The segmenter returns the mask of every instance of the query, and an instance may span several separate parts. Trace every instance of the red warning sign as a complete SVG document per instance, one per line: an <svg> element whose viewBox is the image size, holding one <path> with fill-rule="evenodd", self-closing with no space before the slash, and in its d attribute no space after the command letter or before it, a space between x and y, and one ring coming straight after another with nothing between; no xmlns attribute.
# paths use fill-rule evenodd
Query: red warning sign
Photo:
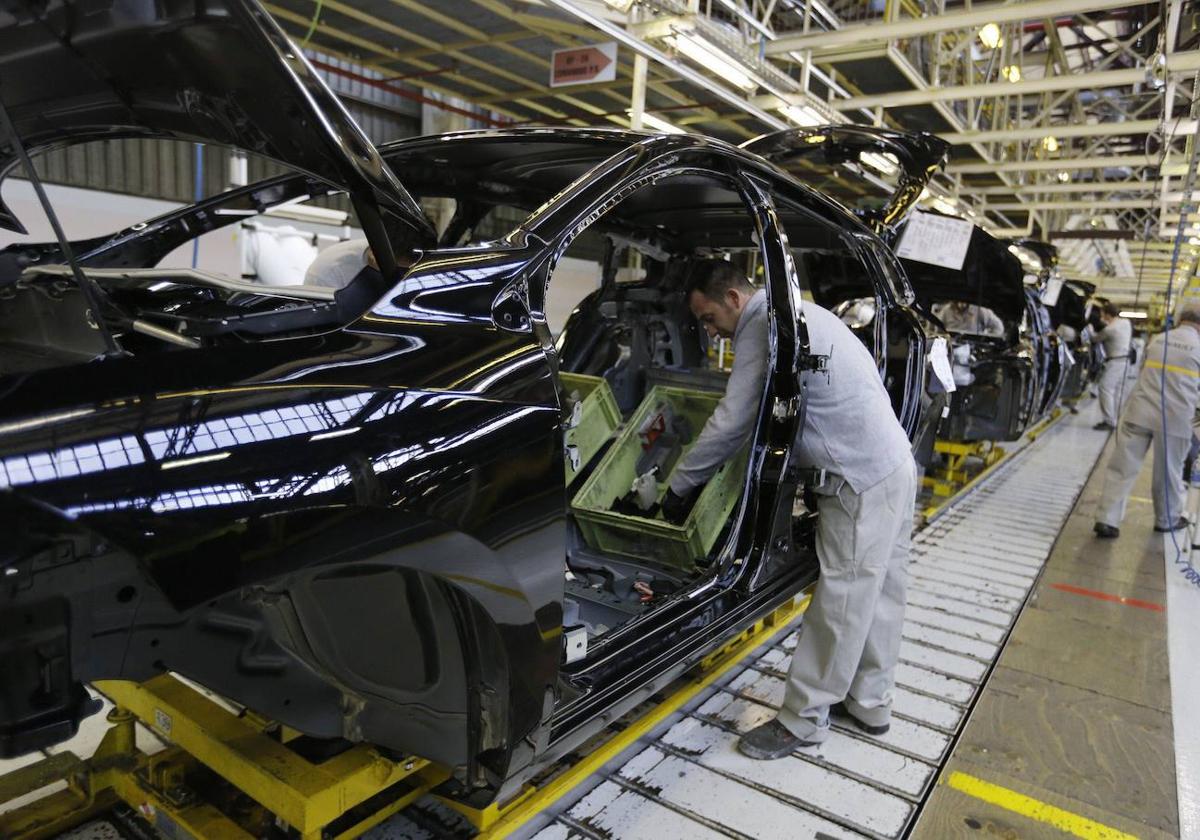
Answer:
<svg viewBox="0 0 1200 840"><path fill-rule="evenodd" d="M552 87L609 81L615 80L617 61L617 42L609 42L581 47L554 51L552 55L550 81Z"/></svg>

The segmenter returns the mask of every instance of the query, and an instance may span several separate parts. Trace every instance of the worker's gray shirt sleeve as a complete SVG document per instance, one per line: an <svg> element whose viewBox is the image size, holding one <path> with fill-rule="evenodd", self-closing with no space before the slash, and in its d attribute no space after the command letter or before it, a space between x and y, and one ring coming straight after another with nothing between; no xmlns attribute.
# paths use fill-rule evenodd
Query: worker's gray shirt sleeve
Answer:
<svg viewBox="0 0 1200 840"><path fill-rule="evenodd" d="M707 482L725 462L733 456L747 440L756 420L766 375L768 345L766 312L747 323L736 341L734 364L722 398L700 433L695 444L677 466L670 479L671 489L681 495Z"/></svg>
<svg viewBox="0 0 1200 840"><path fill-rule="evenodd" d="M994 312L989 309L982 309L984 333L986 335L997 337L1003 337L1005 332L1005 327L1003 322Z"/></svg>

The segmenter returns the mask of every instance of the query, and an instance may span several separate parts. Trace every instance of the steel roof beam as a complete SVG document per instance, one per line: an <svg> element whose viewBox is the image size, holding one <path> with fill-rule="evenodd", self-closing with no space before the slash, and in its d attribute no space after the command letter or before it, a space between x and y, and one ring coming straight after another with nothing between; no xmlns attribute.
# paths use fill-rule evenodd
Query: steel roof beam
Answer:
<svg viewBox="0 0 1200 840"><path fill-rule="evenodd" d="M1131 134L1146 134L1158 132L1163 128L1160 120L1147 119L1079 125L1000 129L994 130L939 133L938 136L954 145L962 145L989 142L1003 142L1036 141L1052 135L1059 139L1083 137L1116 136ZM1194 134L1197 129L1197 120L1180 120L1171 124L1163 132L1172 136Z"/></svg>
<svg viewBox="0 0 1200 840"><path fill-rule="evenodd" d="M790 52L833 47L860 46L864 43L911 38L959 29L974 29L989 23L999 24L1030 19L1052 18L1069 15L1127 7L1131 5L1127 0L1029 0L1029 2L975 6L969 10L887 22L873 22L845 27L831 31L788 36L784 35L764 46L768 55L782 55Z"/></svg>
<svg viewBox="0 0 1200 840"><path fill-rule="evenodd" d="M1040 160L1014 161L991 163L987 162L951 164L945 169L948 174L990 174L1027 171L1038 172L1080 169L1101 169L1126 166L1133 167L1159 166L1160 160L1159 156L1137 155L1125 155L1121 156L1097 156L1085 158L1071 158ZM1041 128L1042 135L1053 133L1060 129Z"/></svg>
<svg viewBox="0 0 1200 840"><path fill-rule="evenodd" d="M1007 186L967 187L965 191L972 195L1046 195L1115 192L1150 192L1158 189L1158 183L1151 181L1100 181L1096 182L1031 184L1013 187Z"/></svg>
<svg viewBox="0 0 1200 840"><path fill-rule="evenodd" d="M1118 209L1152 209L1158 206L1159 202L1158 198L1148 198L1144 199L1106 199L1099 203L1095 201L1043 201L1037 200L1025 202L987 204L985 209L1001 211L1024 211L1037 209L1046 210L1091 211L1105 212Z"/></svg>
<svg viewBox="0 0 1200 840"><path fill-rule="evenodd" d="M1023 78L1017 82L1002 81L978 84L943 87L932 86L922 90L901 91L831 100L828 104L841 112L862 109L903 107L977 98L1131 86L1145 81L1146 71L1142 68L1091 72L1083 72L1037 78ZM1200 50L1172 54L1168 59L1169 72L1193 72L1200 69Z"/></svg>

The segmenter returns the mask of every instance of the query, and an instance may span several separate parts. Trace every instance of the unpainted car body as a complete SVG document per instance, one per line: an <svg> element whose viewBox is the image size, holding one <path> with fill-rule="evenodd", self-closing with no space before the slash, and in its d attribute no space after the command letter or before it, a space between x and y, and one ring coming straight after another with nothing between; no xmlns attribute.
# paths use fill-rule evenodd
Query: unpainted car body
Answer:
<svg viewBox="0 0 1200 840"><path fill-rule="evenodd" d="M792 508L800 478L791 454L805 405L801 373L822 363L808 351L795 249L845 250L882 301L903 309L912 297L886 243L844 208L746 150L694 136L554 129L475 132L401 142L376 150L280 30L251 0L158 7L130 17L121 3L94 1L27 6L0 19L0 94L20 138L33 151L107 137L175 138L243 146L299 170L226 193L107 236L73 243L74 269L59 243L5 248L0 276L0 524L10 536L0 548L0 755L17 755L64 740L93 708L85 683L177 672L310 736L422 755L454 769L455 793L484 800L509 794L526 778L668 683L749 623L793 597L816 573L811 547L794 530ZM659 364L688 370L704 347L699 330L678 303L688 262L720 253L752 261L769 298L770 364L738 502L713 550L686 573L646 567L675 586L629 612L628 621L588 640L586 656L564 658L564 582L574 531L564 484L562 371L595 357L556 346L545 319L545 294L558 259L585 230L634 247L656 266L646 285L672 321L678 354ZM154 267L177 245L290 200L347 191L378 262L343 288L263 287L198 272ZM521 209L523 221L498 240L475 242L471 233L491 209ZM614 323L584 304L559 343L601 339ZM454 196L458 212L440 238L417 205L417 198ZM922 426L914 375L892 385L910 432ZM608 278L594 308L638 295ZM913 339L904 366L923 371L925 345ZM399 270L395 254L412 249L416 262ZM6 137L5 174L20 157Z"/></svg>

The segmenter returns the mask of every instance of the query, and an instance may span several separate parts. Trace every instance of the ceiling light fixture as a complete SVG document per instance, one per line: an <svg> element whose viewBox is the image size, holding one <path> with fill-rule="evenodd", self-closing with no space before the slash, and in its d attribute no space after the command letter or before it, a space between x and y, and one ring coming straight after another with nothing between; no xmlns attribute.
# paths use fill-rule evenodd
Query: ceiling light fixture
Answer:
<svg viewBox="0 0 1200 840"><path fill-rule="evenodd" d="M995 49L1003 44L1003 40L1000 28L996 23L987 23L978 31L978 37L981 43L989 49Z"/></svg>
<svg viewBox="0 0 1200 840"><path fill-rule="evenodd" d="M1124 310L1119 313L1120 317L1131 319L1145 319L1148 317L1148 313L1144 311L1140 311Z"/></svg>
<svg viewBox="0 0 1200 840"><path fill-rule="evenodd" d="M1010 82L1016 83L1021 80L1021 71L1019 65L1009 65L1002 68L1001 72L1002 76Z"/></svg>
<svg viewBox="0 0 1200 840"><path fill-rule="evenodd" d="M1042 139L1042 147L1049 152L1055 152L1059 150L1060 145L1056 137L1052 135L1048 135Z"/></svg>
<svg viewBox="0 0 1200 840"><path fill-rule="evenodd" d="M861 154L860 159L861 163L886 175L892 175L898 172L898 165L891 156L880 153L870 152Z"/></svg>
<svg viewBox="0 0 1200 840"><path fill-rule="evenodd" d="M741 68L731 56L722 49L695 33L681 32L663 38L665 42L687 57L701 66L715 73L738 88L748 92L756 88L758 84L747 71Z"/></svg>
<svg viewBox="0 0 1200 840"><path fill-rule="evenodd" d="M1071 176L1069 172L1065 170L1060 170L1057 175L1057 178L1060 183L1066 183L1071 180Z"/></svg>
<svg viewBox="0 0 1200 840"><path fill-rule="evenodd" d="M684 134L685 130L661 118L649 113L643 113L642 118L643 127L665 134Z"/></svg>
<svg viewBox="0 0 1200 840"><path fill-rule="evenodd" d="M821 116L819 112L809 106L803 105L786 105L779 108L779 112L797 124L803 127L813 127L830 122Z"/></svg>

